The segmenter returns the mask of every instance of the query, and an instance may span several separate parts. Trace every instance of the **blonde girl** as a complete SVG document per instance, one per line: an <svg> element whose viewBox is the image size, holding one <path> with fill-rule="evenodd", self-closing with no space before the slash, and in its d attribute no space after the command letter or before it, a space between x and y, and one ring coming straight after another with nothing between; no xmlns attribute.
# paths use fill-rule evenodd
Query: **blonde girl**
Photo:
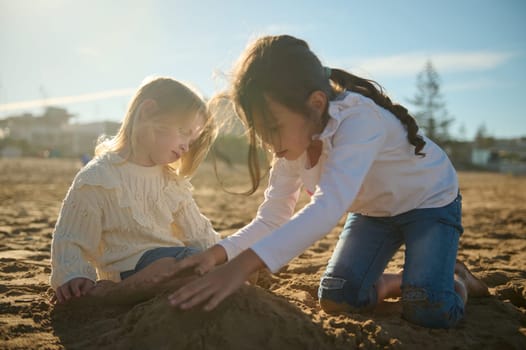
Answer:
<svg viewBox="0 0 526 350"><path fill-rule="evenodd" d="M60 303L87 294L94 289L96 279L117 282L131 278L138 280L179 260L209 247L219 240L209 220L202 215L192 197L189 179L205 156L216 134L214 126L209 117L203 99L189 87L171 78L159 77L145 82L137 91L132 99L119 131L113 138L100 141L95 150L95 156L76 176L65 198L53 233L50 283L55 292L55 300Z"/></svg>

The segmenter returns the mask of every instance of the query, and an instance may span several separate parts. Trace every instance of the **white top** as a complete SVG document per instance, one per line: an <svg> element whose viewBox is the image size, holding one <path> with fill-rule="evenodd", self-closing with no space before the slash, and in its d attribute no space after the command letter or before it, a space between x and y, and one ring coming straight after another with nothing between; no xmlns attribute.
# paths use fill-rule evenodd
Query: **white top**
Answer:
<svg viewBox="0 0 526 350"><path fill-rule="evenodd" d="M422 152L426 153L425 157L414 155L414 146L407 141L407 133L403 125L392 113L377 105L372 100L357 93L347 92L336 101L331 101L329 107L330 118L323 132L317 136L323 143L322 153L315 167L310 168L306 152L296 161L288 161L283 158L277 159L270 173L269 185L265 192L265 198L254 220L235 234L220 242L231 259L249 247L260 257L272 272L276 272L284 265L330 231L347 211L378 217L394 216L416 208L431 208L445 206L454 200L458 193L458 182L456 172L446 154L434 143L425 137L426 144ZM310 203L293 216L301 185L312 195Z"/></svg>
<svg viewBox="0 0 526 350"><path fill-rule="evenodd" d="M65 198L54 230L51 253L52 271L49 284L55 289L72 278L83 277L93 280L100 279L120 280L120 272L133 269L143 253L152 248L174 246L192 246L205 249L219 241L219 236L213 229L209 220L201 214L192 196L190 183L185 179L170 180L161 166L145 167L127 162L115 153L108 153L95 158L82 169L77 174Z"/></svg>

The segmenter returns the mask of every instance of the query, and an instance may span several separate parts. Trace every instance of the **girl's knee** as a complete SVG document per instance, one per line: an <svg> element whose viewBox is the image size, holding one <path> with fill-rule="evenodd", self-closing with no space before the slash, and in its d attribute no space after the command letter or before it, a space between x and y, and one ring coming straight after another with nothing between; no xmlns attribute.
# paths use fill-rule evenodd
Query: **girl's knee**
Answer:
<svg viewBox="0 0 526 350"><path fill-rule="evenodd" d="M402 292L403 314L403 318L412 323L429 328L452 328L462 319L464 312L463 304L459 296L453 292L448 292L434 293L429 291L424 288L414 287L405 287Z"/></svg>
<svg viewBox="0 0 526 350"><path fill-rule="evenodd" d="M355 285L352 281L347 280L338 277L324 276L321 280L318 292L320 307L325 311L329 313L340 312L358 312L362 310L370 308L376 304L375 290L364 293L359 286Z"/></svg>

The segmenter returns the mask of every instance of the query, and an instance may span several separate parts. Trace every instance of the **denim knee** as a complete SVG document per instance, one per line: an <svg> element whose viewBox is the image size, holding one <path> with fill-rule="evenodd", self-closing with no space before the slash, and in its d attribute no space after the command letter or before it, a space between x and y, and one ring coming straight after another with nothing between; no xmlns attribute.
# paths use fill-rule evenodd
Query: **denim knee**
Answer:
<svg viewBox="0 0 526 350"><path fill-rule="evenodd" d="M189 256L197 254L202 251L198 248L182 246L170 247L160 247L151 249L147 251L141 256L134 269L121 272L120 275L121 279L123 280L131 276L159 259L169 257L174 258L178 261L183 259Z"/></svg>
<svg viewBox="0 0 526 350"><path fill-rule="evenodd" d="M345 303L350 306L357 309L365 309L373 306L376 304L377 296L375 287L371 288L367 291L363 291L360 285L339 277L326 276L322 277L318 291L319 300L329 300L338 303Z"/></svg>
<svg viewBox="0 0 526 350"><path fill-rule="evenodd" d="M460 297L454 292L449 292L433 293L425 288L413 287L409 286L402 289L403 318L412 323L429 328L452 328L463 318L464 312L464 304Z"/></svg>

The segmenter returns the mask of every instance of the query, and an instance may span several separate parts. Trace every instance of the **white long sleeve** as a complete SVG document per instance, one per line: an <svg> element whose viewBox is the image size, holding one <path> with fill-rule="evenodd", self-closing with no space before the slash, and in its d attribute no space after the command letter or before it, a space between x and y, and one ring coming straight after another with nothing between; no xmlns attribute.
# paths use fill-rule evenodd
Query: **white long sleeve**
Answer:
<svg viewBox="0 0 526 350"><path fill-rule="evenodd" d="M445 153L429 139L425 138L426 145L423 151L427 157L419 157L414 154L414 147L408 143L406 131L398 119L388 111L378 106L371 100L359 94L347 93L342 101L332 101L329 108L330 120L319 138L323 143L323 152L317 165L311 170L305 168L305 155L294 161L279 159L269 186L274 191L268 191L257 218L250 224L239 231L232 240L237 242L236 253L250 247L265 263L273 273L330 231L347 211L373 216L393 216L417 208L439 207L450 203L458 194L458 183L455 171ZM259 223L268 221L266 216L275 217L283 209L276 204L281 202L272 198L277 192L290 193L298 190L298 182L277 184L280 177L298 176L308 191L314 193L311 202L284 224L275 229L262 229ZM221 242L225 248L230 244ZM289 166L280 166L285 162Z"/></svg>
<svg viewBox="0 0 526 350"><path fill-rule="evenodd" d="M219 243L226 250L229 261L250 246L269 233L278 228L290 219L293 214L298 199L301 180L298 173L285 162L277 162L270 172L269 183L264 195L264 201L259 208L255 219L249 224L235 234L224 239Z"/></svg>
<svg viewBox="0 0 526 350"><path fill-rule="evenodd" d="M350 206L357 194L363 181L385 138L385 132L379 120L360 123L366 118L375 120L376 116L364 114L351 121L343 121L341 128L346 132L335 137L333 147L327 159L318 187L309 204L296 214L290 221L256 243L250 247L265 263L270 270L275 272L290 260L305 250L316 241L328 233L337 223ZM351 173L348 164L353 164Z"/></svg>

